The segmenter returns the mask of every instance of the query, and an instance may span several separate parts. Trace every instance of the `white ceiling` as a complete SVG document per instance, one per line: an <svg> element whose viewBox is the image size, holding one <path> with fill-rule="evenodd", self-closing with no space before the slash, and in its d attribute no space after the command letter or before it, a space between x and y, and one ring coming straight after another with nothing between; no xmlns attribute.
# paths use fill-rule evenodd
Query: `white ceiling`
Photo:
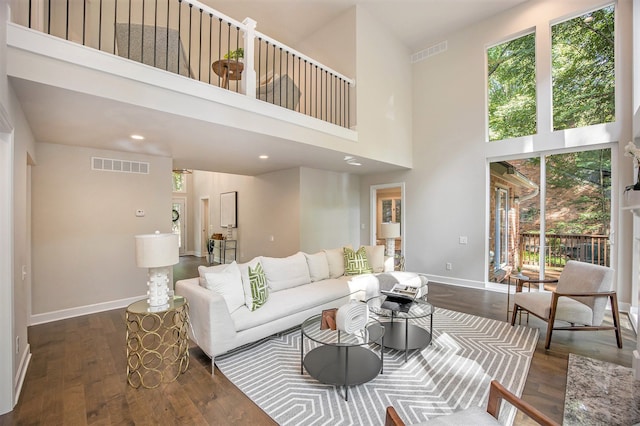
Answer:
<svg viewBox="0 0 640 426"><path fill-rule="evenodd" d="M390 171L398 168L382 162L364 161L362 167L349 166L343 161L344 153L314 147L281 139L176 116L170 114L13 78L13 85L37 141L174 157L174 168L186 168L253 175L299 166L364 174ZM295 45L295 41L315 32L325 23L357 4L361 4L377 19L384 23L414 52L428 47L427 43L474 22L528 0L203 0L201 1L239 21L248 16L256 20L260 31L289 45ZM141 132L148 137L144 144L136 143L122 136ZM269 153L269 161L258 160L258 154Z"/></svg>
<svg viewBox="0 0 640 426"><path fill-rule="evenodd" d="M199 0L239 21L248 16L258 22L258 30L286 44L292 45L295 40L302 39L318 30L325 24L355 5L363 7L376 19L385 26L414 53L428 47L431 43L439 41L443 37L473 23L477 22L529 0Z"/></svg>

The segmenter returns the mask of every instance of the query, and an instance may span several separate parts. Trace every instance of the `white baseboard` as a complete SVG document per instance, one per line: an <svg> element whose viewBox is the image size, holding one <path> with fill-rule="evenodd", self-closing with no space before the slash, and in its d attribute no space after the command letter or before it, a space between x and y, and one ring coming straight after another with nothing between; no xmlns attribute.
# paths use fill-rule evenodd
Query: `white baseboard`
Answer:
<svg viewBox="0 0 640 426"><path fill-rule="evenodd" d="M486 287L485 283L481 281L477 281L448 277L434 275L428 274L424 274L429 280L429 282L432 282L444 284L486 290L493 290Z"/></svg>
<svg viewBox="0 0 640 426"><path fill-rule="evenodd" d="M30 346L28 343L19 364L16 376L14 380L14 407L18 403L21 391L27 371L31 359Z"/></svg>
<svg viewBox="0 0 640 426"><path fill-rule="evenodd" d="M145 298L146 294L134 297L107 302L65 309L46 313L31 315L29 325L35 325L74 317L96 313L116 309L123 308L134 302Z"/></svg>

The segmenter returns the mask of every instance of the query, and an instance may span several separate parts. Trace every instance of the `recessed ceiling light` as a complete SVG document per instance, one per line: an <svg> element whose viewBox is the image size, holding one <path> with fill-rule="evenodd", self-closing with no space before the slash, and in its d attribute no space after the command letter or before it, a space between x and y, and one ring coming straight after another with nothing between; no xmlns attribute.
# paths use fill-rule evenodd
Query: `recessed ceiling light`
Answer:
<svg viewBox="0 0 640 426"><path fill-rule="evenodd" d="M131 137L132 139L137 140L143 140L145 139L144 136L136 134L132 134Z"/></svg>
<svg viewBox="0 0 640 426"><path fill-rule="evenodd" d="M270 157L267 155L263 155L265 154L261 155L258 157L261 159L267 159Z"/></svg>
<svg viewBox="0 0 640 426"><path fill-rule="evenodd" d="M362 165L357 159L352 156L348 156L348 155L344 157L344 161L348 164L354 166L360 166Z"/></svg>

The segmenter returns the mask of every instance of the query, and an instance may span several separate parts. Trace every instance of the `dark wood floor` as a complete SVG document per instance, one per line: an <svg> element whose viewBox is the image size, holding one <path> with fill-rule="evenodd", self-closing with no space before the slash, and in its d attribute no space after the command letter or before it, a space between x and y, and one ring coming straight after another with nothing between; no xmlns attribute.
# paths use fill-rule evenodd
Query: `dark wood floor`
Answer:
<svg viewBox="0 0 640 426"><path fill-rule="evenodd" d="M211 377L210 360L196 346L190 349L190 367L176 382L152 390L134 389L126 384L126 370L124 308L30 327L29 335L32 357L19 402L12 412L0 417L0 425L9 425L158 424L169 425L178 424L201 425L244 424L258 425L275 423L226 379L218 370ZM529 324L542 330L522 397L560 423L562 418L568 356L570 352L630 367L631 353L635 346L635 336L629 328L624 331L624 350L617 349L613 332L556 332L550 351L543 350L545 323L533 318ZM436 306L500 320L506 320L506 294L431 283L429 287L429 301ZM196 276L201 259L186 256L174 271L174 279ZM530 424L527 420L518 415L515 424Z"/></svg>

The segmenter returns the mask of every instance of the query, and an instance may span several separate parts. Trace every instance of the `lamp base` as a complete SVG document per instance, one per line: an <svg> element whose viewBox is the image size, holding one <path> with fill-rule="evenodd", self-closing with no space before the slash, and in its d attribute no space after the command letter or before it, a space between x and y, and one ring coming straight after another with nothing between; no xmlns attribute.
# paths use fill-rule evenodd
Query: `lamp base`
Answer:
<svg viewBox="0 0 640 426"><path fill-rule="evenodd" d="M391 257L395 256L395 238L388 238L384 241L386 242L385 255Z"/></svg>
<svg viewBox="0 0 640 426"><path fill-rule="evenodd" d="M170 268L168 267L160 267L156 268L149 268L148 276L149 280L148 281L147 302L150 307L158 309L167 308L169 305L169 300L173 295L173 291L169 290Z"/></svg>

